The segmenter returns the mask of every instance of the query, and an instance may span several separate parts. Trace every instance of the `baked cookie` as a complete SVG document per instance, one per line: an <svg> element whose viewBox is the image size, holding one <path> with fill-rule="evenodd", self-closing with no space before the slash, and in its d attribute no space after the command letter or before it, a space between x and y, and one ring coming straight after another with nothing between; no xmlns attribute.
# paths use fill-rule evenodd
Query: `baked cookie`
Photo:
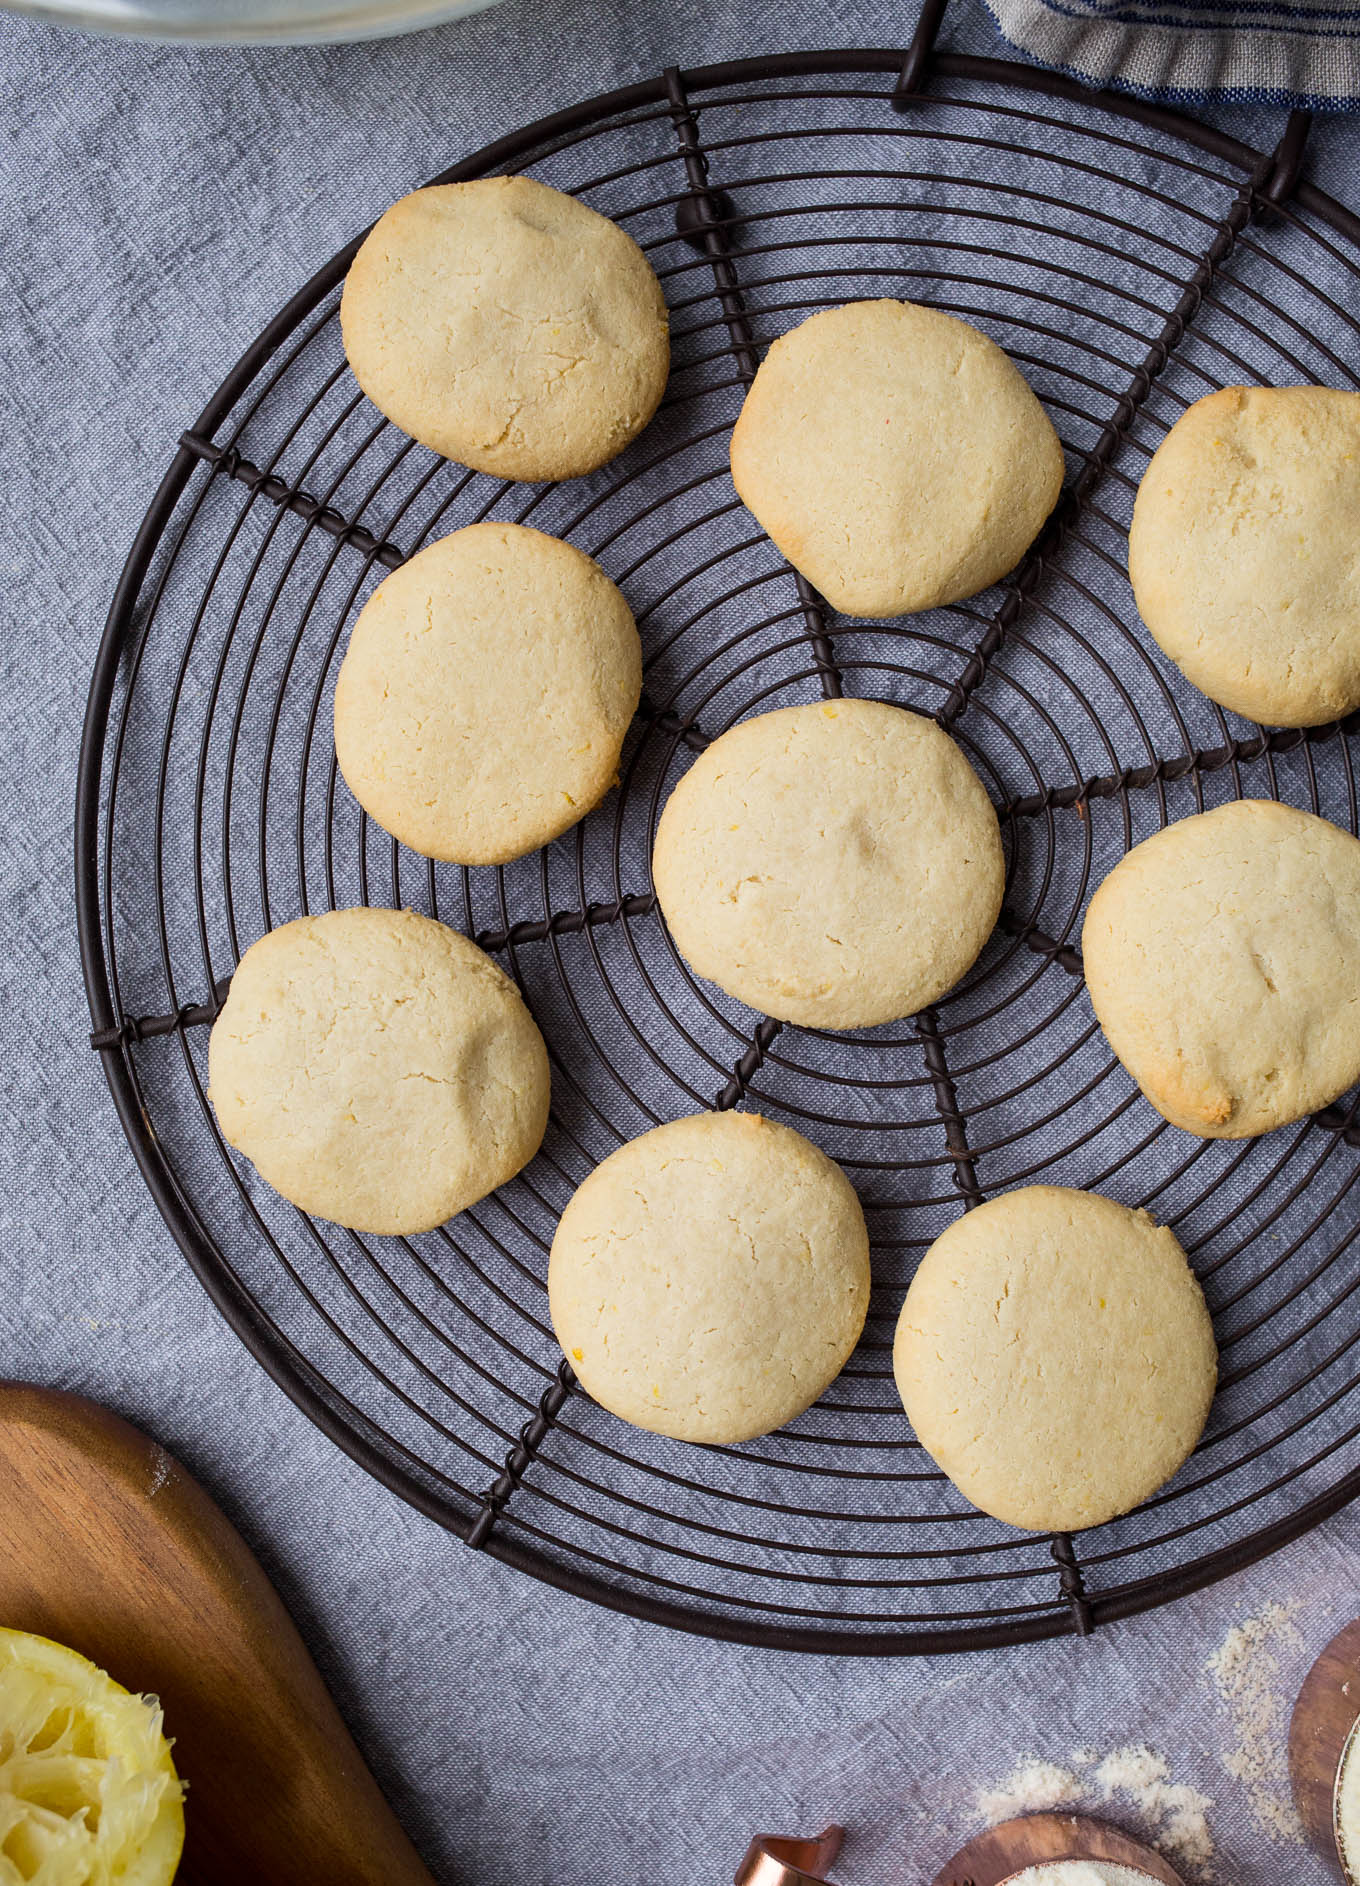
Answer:
<svg viewBox="0 0 1360 1886"><path fill-rule="evenodd" d="M746 397L731 440L731 471L738 494L787 559L840 611L873 619L918 611L971 596L1005 576L1027 550L1059 497L1064 467L1061 444L1037 398L1001 348L969 324L932 308L889 300L856 302L812 316L772 345Z"/></svg>
<svg viewBox="0 0 1360 1886"><path fill-rule="evenodd" d="M1157 1110L1176 1125L1204 1137L1239 1139L1261 1134L1328 1105L1360 1078L1360 842L1328 821L1272 801L1248 800L1182 819L1133 848L1100 885L1088 908L1082 938L1086 981L1093 1007L1111 1048Z"/></svg>
<svg viewBox="0 0 1360 1886"><path fill-rule="evenodd" d="M1203 1429L1216 1386L1217 1350L1203 1294L1174 1235L1147 1216L1092 1193L1039 1184L1007 1193L957 1219L929 1248L908 1290L896 1332L893 1370L909 1419L924 1448L971 1503L1000 1520L1026 1529L1068 1531L1096 1525L1132 1509L1171 1477L1191 1453Z"/></svg>
<svg viewBox="0 0 1360 1886"><path fill-rule="evenodd" d="M1139 486L1129 538L1129 574L1139 612L1155 640L1192 683L1219 704L1260 723L1307 727L1343 717L1360 706L1360 393L1297 385L1283 388L1230 388L1200 399L1177 421L1154 456Z"/></svg>
<svg viewBox="0 0 1360 1886"><path fill-rule="evenodd" d="M466 937L411 911L357 908L292 921L262 937L242 956L209 1042L210 1096L223 1137L252 1162L265 1180L302 1210L360 1231L397 1235L433 1229L514 1176L536 1153L548 1121L549 1071L545 1045L513 982Z"/></svg>
<svg viewBox="0 0 1360 1886"><path fill-rule="evenodd" d="M516 480L558 480L592 471L617 455L651 419L664 390L669 366L668 315L659 282L638 246L621 228L580 202L528 178L508 176L423 188L401 199L376 223L351 264L339 309L345 349L356 380L375 405L402 430L439 453L483 472Z"/></svg>
<svg viewBox="0 0 1360 1886"><path fill-rule="evenodd" d="M801 1134L755 1115L727 1111L684 1118L649 1131L612 1154L580 1186L561 1217L549 1257L549 1302L554 1330L581 1383L598 1403L634 1425L686 1441L733 1444L778 1428L812 1404L839 1373L861 1334L871 1290L868 1236L859 1201L841 1169Z"/></svg>
<svg viewBox="0 0 1360 1886"><path fill-rule="evenodd" d="M739 723L708 747L674 789L658 824L653 859L654 887L676 946L695 971L761 1012L799 1024L843 1030L901 1019L941 997L972 965L997 920L1005 878L997 817L978 778L956 744L931 721L889 704L850 699L785 708Z"/></svg>
<svg viewBox="0 0 1360 1886"><path fill-rule="evenodd" d="M333 716L339 770L364 809L392 834L426 856L467 864L499 864L533 850L578 822L616 781L620 749L641 691L641 649L633 617L621 593L593 561L567 543L522 526L488 522L467 527L431 545L387 577L362 609L338 676Z"/></svg>

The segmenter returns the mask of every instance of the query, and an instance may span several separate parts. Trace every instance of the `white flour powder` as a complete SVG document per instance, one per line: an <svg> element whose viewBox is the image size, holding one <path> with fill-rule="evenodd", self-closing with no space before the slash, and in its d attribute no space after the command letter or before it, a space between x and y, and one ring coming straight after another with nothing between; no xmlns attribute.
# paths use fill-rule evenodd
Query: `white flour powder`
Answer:
<svg viewBox="0 0 1360 1886"><path fill-rule="evenodd" d="M1360 1874L1360 1733L1353 1729L1343 1752L1340 1768L1340 1785L1337 1806L1337 1831L1346 1866L1351 1875Z"/></svg>
<svg viewBox="0 0 1360 1886"><path fill-rule="evenodd" d="M1276 1601L1234 1626L1205 1666L1233 1718L1236 1746L1222 1758L1226 1771L1244 1787L1251 1810L1259 1825L1277 1841L1304 1844L1305 1836L1291 1797L1287 1760L1288 1717L1292 1702L1283 1689L1279 1650L1297 1648L1301 1639L1292 1620L1299 1604Z"/></svg>
<svg viewBox="0 0 1360 1886"><path fill-rule="evenodd" d="M1007 1779L991 1788L979 1789L977 1796L977 1810L990 1826L1025 1813L1049 1810L1078 1801L1084 1790L1083 1783L1075 1774L1051 1762L1028 1757L1018 1765Z"/></svg>
<svg viewBox="0 0 1360 1886"><path fill-rule="evenodd" d="M1206 1817L1213 1804L1209 1796L1187 1784L1171 1782L1167 1760L1144 1746L1117 1749L1102 1759L1095 1770L1095 1780L1104 1799L1125 1798L1154 1826L1157 1842L1173 1858L1204 1870L1215 1850Z"/></svg>
<svg viewBox="0 0 1360 1886"><path fill-rule="evenodd" d="M1070 1860L1042 1864L1027 1869L1008 1882L1008 1886L1149 1886L1151 1876L1144 1872L1119 1865L1098 1861Z"/></svg>
<svg viewBox="0 0 1360 1886"><path fill-rule="evenodd" d="M1171 1782L1167 1760L1145 1747L1119 1748L1103 1756L1087 1748L1071 1755L1072 1769L1036 1757L1025 1758L1001 1784L979 1790L976 1798L978 1811L991 1826L1020 1814L1115 1799L1130 1806L1146 1825L1150 1836L1176 1863L1194 1868L1207 1880L1214 1847L1206 1816L1214 1804L1208 1796L1188 1785ZM1053 1886L1082 1886L1082 1882L1065 1876ZM1025 1875L1026 1886L1045 1886Z"/></svg>

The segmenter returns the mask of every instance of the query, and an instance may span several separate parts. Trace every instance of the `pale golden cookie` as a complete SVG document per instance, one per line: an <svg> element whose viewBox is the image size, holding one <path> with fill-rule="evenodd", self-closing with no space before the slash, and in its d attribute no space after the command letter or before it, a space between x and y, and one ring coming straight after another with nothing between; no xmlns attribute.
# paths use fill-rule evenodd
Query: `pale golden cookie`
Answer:
<svg viewBox="0 0 1360 1886"><path fill-rule="evenodd" d="M210 1095L222 1133L278 1192L305 1211L360 1231L397 1235L433 1229L515 1175L535 1154L546 1127L549 1096L548 1058L542 1038L512 981L466 937L415 912L357 908L295 920L262 937L242 957L209 1041Z"/></svg>
<svg viewBox="0 0 1360 1886"><path fill-rule="evenodd" d="M919 304L882 300L853 303L814 315L773 343L748 393L731 440L731 471L738 493L783 554L839 611L874 618L919 611L974 595L1007 574L1030 546L1058 498L1063 478L1063 450L1042 406L1003 350L968 323Z"/></svg>
<svg viewBox="0 0 1360 1886"><path fill-rule="evenodd" d="M1182 819L1133 848L1101 884L1088 908L1082 938L1086 981L1093 1007L1112 1049L1157 1110L1175 1124L1201 1136L1236 1139L1264 1133L1328 1105L1360 1078L1360 842L1328 821L1271 801L1247 800Z"/></svg>
<svg viewBox="0 0 1360 1886"><path fill-rule="evenodd" d="M653 861L654 886L676 946L694 970L758 1010L787 1021L835 1029L872 1025L909 1016L944 994L972 965L998 918L1004 881L1004 861L995 811L961 749L931 721L888 704L850 699L781 709L737 724L703 753L673 791L658 824Z"/></svg>
<svg viewBox="0 0 1360 1886"><path fill-rule="evenodd" d="M1154 456L1139 487L1129 539L1129 572L1138 608L1153 637L1193 684L1218 703L1260 723L1308 727L1346 716L1360 705L1360 393L1297 385L1283 388L1230 388L1200 399L1177 421Z"/></svg>
<svg viewBox="0 0 1360 1886"><path fill-rule="evenodd" d="M559 1221L548 1266L550 1311L556 1335L584 1387L599 1404L639 1427L693 1442L734 1443L774 1430L813 1404L840 1371L862 1333L870 1292L869 1244L859 1200L841 1169L801 1134L755 1115L729 1112L694 1115L651 1130L610 1155L577 1190Z"/></svg>
<svg viewBox="0 0 1360 1886"><path fill-rule="evenodd" d="M1174 1235L1147 1216L1092 1193L1041 1184L1009 1192L959 1217L930 1247L907 1292L894 1341L894 1373L909 1418L921 1444L971 1503L997 1518L1025 1529L1068 1531L1096 1525L1134 1508L1173 1475L1192 1451L1204 1427L1216 1385L1217 1351L1203 1294Z"/></svg>
<svg viewBox="0 0 1360 1886"><path fill-rule="evenodd" d="M616 781L621 743L639 702L642 668L640 642L631 612L617 588L591 559L559 539L514 524L484 523L462 529L428 547L385 579L359 616L337 681L333 727L339 768L357 799L384 828L424 855L465 864L499 864L537 848L579 821Z"/></svg>
<svg viewBox="0 0 1360 1886"><path fill-rule="evenodd" d="M660 285L639 247L621 228L575 199L525 177L496 177L417 190L389 208L365 240L349 269L340 310L345 350L357 381L377 407L403 431L443 455L493 475L520 480L558 480L592 471L617 455L650 420L664 391L669 365L668 318Z"/></svg>

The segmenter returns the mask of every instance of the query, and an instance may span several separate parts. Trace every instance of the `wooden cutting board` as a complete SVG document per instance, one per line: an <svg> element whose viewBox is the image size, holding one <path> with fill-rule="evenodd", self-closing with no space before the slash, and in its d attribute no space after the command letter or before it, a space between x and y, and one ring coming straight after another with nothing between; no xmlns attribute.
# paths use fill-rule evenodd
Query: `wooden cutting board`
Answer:
<svg viewBox="0 0 1360 1886"><path fill-rule="evenodd" d="M177 1879L188 1886L434 1886L366 1768L287 1612L245 1543L208 1495L169 1454L121 1418L83 1397L0 1381L0 1625L39 1633L79 1649L131 1690L160 1695L179 1773L187 1780L185 1856Z"/></svg>

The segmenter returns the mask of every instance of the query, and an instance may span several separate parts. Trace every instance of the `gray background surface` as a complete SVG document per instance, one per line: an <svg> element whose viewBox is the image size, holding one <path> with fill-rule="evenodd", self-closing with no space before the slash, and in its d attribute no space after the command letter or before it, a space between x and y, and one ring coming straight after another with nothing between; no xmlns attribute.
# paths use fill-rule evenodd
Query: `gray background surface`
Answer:
<svg viewBox="0 0 1360 1886"><path fill-rule="evenodd" d="M0 1065L8 1101L0 1134L0 1371L95 1394L164 1440L215 1492L275 1577L383 1784L439 1877L495 1886L675 1875L722 1880L755 1829L811 1830L834 1816L851 1826L844 1881L924 1880L980 1822L975 1797L1026 1757L1146 1742L1213 1801L1214 1877L1255 1886L1289 1875L1309 1886L1323 1873L1262 1820L1263 1797L1224 1768L1244 1734L1203 1665L1230 1627L1281 1597L1294 1607L1256 1706L1286 1705L1315 1649L1355 1610L1360 1524L1348 1514L1245 1577L1092 1641L931 1662L830 1661L759 1653L674 1636L594 1610L467 1552L386 1494L312 1430L242 1350L189 1274L139 1183L87 1040L71 896L71 801L84 689L115 573L175 437L252 333L342 240L430 171L526 120L674 61L691 64L788 46L899 43L909 26L895 7L797 4L755 15L737 0L638 6L510 0L481 18L404 40L333 49L191 52L94 41L6 21L0 27L0 240L5 634L0 702L0 798L8 825L0 868ZM1310 174L1352 203L1360 129L1332 120L1318 129ZM996 46L982 7L956 0L946 42L977 50ZM1236 113L1232 127L1261 144L1274 139L1279 113ZM1257 1752L1278 1763L1280 1710Z"/></svg>

